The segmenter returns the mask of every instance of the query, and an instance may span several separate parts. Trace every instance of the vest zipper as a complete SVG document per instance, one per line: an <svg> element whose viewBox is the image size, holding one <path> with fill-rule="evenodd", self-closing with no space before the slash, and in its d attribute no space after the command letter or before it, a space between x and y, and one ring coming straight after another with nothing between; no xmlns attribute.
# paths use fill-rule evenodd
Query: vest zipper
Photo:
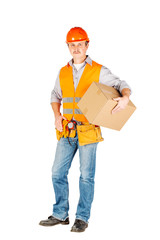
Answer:
<svg viewBox="0 0 160 240"><path fill-rule="evenodd" d="M75 110L74 112L75 106L75 90L74 88L74 92L73 103L73 116L74 118L74 114Z"/></svg>
<svg viewBox="0 0 160 240"><path fill-rule="evenodd" d="M74 81L74 77L71 78L73 79L73 87L74 91L73 104L73 116L74 118L75 109L74 111L75 107L75 90ZM74 70L73 69L74 65L72 68L72 71ZM73 73L74 72L72 72L72 75L73 76Z"/></svg>

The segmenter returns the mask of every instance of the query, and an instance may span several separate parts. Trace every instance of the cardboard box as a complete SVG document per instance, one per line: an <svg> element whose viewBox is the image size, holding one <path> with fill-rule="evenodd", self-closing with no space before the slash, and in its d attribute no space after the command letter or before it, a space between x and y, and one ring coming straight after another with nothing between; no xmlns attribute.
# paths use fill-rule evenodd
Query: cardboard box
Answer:
<svg viewBox="0 0 160 240"><path fill-rule="evenodd" d="M130 101L129 102L125 109L121 110L121 111L114 114L111 113L112 109L117 105L117 102L112 99L121 96L120 94L115 88L104 85L99 83L93 82L78 103L78 106L89 122L93 124L113 129L118 130L120 130L124 125L136 109L135 105Z"/></svg>

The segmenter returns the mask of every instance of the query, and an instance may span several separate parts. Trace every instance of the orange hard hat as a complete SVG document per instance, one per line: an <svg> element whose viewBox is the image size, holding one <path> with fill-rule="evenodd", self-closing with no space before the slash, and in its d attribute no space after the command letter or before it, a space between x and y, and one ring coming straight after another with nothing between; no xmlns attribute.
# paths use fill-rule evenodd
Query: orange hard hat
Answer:
<svg viewBox="0 0 160 240"><path fill-rule="evenodd" d="M73 27L75 28L71 28L67 34L66 39L67 44L69 42L84 41L88 41L89 43L89 39L87 34L85 30L80 27Z"/></svg>

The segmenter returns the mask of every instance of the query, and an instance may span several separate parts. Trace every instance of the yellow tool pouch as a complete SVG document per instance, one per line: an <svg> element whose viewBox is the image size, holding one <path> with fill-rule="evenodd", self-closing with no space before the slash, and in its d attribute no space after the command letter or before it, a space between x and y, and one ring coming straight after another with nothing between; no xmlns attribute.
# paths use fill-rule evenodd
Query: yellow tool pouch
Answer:
<svg viewBox="0 0 160 240"><path fill-rule="evenodd" d="M81 146L89 144L103 141L105 139L103 139L101 134L101 130L99 126L95 126L95 125L90 124L88 125L77 125L77 131L79 143L80 147Z"/></svg>
<svg viewBox="0 0 160 240"><path fill-rule="evenodd" d="M70 137L74 138L76 135L76 130L69 130L67 126L68 125L68 121L67 120L63 120L62 123L63 127L63 131L61 132L56 129L56 135L58 142L63 136L65 138Z"/></svg>
<svg viewBox="0 0 160 240"><path fill-rule="evenodd" d="M62 136L63 138L63 132L61 132L56 129L56 135L58 142L61 138Z"/></svg>

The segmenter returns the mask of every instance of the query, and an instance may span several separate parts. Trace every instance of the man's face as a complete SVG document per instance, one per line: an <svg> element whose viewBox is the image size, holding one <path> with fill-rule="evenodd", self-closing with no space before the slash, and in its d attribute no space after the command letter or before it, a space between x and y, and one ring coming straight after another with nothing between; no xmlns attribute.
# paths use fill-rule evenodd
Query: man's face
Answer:
<svg viewBox="0 0 160 240"><path fill-rule="evenodd" d="M81 59L82 57L86 56L86 52L88 48L88 44L89 45L88 43L86 46L85 41L82 41L78 42L74 42L68 43L69 50L70 52L73 57L73 58L77 59Z"/></svg>

